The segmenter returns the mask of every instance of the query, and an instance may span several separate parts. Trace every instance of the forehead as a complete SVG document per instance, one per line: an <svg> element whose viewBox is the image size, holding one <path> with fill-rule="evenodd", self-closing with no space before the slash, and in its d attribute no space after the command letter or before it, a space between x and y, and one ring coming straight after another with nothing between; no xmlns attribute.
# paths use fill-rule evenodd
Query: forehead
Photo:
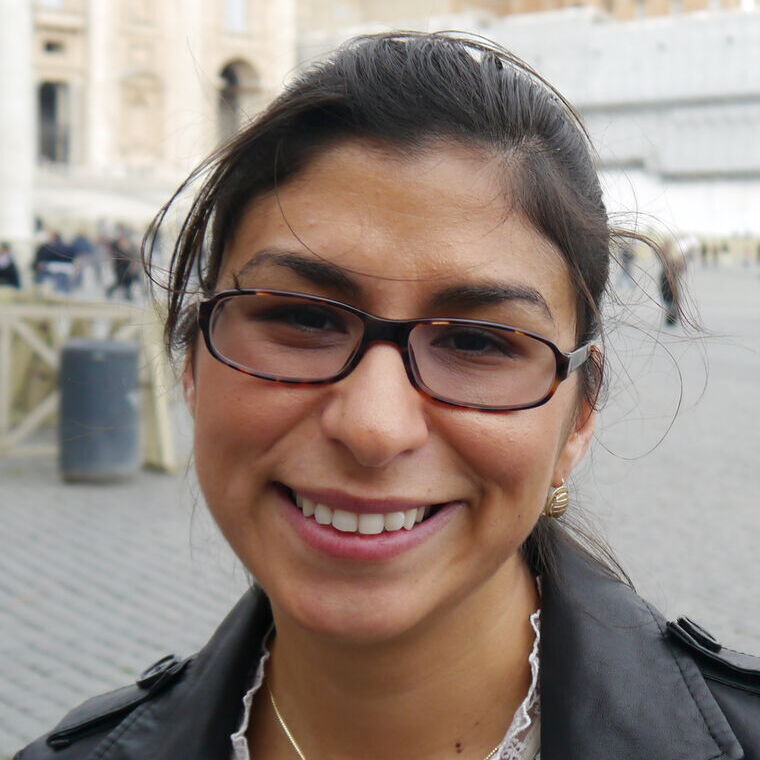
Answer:
<svg viewBox="0 0 760 760"><path fill-rule="evenodd" d="M561 321L574 323L574 300L566 265L559 251L533 227L512 204L504 164L475 149L441 144L411 156L365 143L348 142L323 151L308 167L273 193L254 199L247 209L225 255L220 286L230 286L232 276L242 271L251 276L240 284L249 287L286 287L276 279L281 275L270 253L291 252L314 257L344 270L369 300L362 305L382 311L397 302L429 296L432 292L469 283L498 283L536 289Z"/></svg>

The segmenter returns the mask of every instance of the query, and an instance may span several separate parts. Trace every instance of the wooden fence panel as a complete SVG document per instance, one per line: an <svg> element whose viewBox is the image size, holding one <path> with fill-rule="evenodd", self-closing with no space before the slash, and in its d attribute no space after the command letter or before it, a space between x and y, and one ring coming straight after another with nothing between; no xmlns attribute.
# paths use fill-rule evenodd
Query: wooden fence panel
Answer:
<svg viewBox="0 0 760 760"><path fill-rule="evenodd" d="M142 408L142 439L144 464L166 471L173 471L177 465L169 400L174 383L162 348L160 323L150 309L117 302L89 303L66 300L37 300L22 293L17 295L4 294L0 303L0 456L55 453L55 448L35 441L34 436L42 427L55 423L59 402L58 379L61 351L67 340L76 337L105 338L136 341L140 346Z"/></svg>

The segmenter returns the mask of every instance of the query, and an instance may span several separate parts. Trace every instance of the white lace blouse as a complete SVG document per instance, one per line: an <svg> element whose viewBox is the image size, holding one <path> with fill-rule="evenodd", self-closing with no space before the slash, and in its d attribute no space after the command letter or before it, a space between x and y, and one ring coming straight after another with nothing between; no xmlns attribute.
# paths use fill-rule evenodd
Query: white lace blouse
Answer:
<svg viewBox="0 0 760 760"><path fill-rule="evenodd" d="M540 610L529 617L535 634L534 643L529 658L532 677L528 693L515 714L501 744L499 751L495 757L501 760L540 760L540 701L538 677L539 669ZM253 698L263 683L266 663L270 655L268 649L265 649L259 662L252 685L243 698L243 716L238 730L231 735L232 749L231 760L256 760L250 754L246 736L249 723Z"/></svg>

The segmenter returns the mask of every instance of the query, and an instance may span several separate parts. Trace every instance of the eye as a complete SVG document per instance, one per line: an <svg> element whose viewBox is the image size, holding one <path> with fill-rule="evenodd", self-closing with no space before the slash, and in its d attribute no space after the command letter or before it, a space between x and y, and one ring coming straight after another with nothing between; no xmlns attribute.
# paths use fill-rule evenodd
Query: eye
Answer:
<svg viewBox="0 0 760 760"><path fill-rule="evenodd" d="M292 304L288 305L278 305L252 315L254 319L291 327L308 332L346 332L346 327L343 319L337 311L321 306L305 304Z"/></svg>
<svg viewBox="0 0 760 760"><path fill-rule="evenodd" d="M475 357L480 356L496 356L515 357L520 353L511 332L491 330L484 328L456 326L446 328L435 339L432 344L436 348L447 349L454 352Z"/></svg>

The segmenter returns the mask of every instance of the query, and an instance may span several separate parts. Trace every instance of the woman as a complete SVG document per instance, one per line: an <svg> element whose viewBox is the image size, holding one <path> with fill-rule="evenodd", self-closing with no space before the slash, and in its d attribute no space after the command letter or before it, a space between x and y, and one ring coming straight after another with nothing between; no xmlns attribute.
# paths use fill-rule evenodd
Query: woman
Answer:
<svg viewBox="0 0 760 760"><path fill-rule="evenodd" d="M660 294L665 314L665 325L672 326L677 324L679 317L678 305L680 301L681 282L686 266L686 261L675 240L668 240L663 244L662 251L661 269L659 279Z"/></svg>
<svg viewBox="0 0 760 760"><path fill-rule="evenodd" d="M608 278L611 233L585 135L569 104L522 63L496 46L444 35L398 34L358 39L298 79L265 113L216 156L179 237L171 269L167 331L169 346L182 352L184 395L195 420L195 460L204 496L225 537L257 581L197 657L160 661L135 686L86 703L20 758L225 758L265 760L340 758L563 758L751 758L760 752L757 660L728 652L689 620L667 625L602 559L596 559L563 528L568 478L591 444L602 373L600 305ZM201 282L200 299L187 291L193 272Z"/></svg>

